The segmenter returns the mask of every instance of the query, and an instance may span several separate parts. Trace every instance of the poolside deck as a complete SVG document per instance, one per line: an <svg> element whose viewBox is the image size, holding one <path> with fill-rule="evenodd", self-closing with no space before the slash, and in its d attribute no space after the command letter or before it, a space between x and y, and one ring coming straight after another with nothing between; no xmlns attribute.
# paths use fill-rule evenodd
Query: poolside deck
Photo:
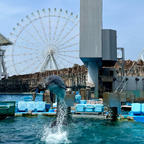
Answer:
<svg viewBox="0 0 144 144"><path fill-rule="evenodd" d="M15 116L18 117L33 117L41 115L51 117L55 117L56 115L56 113L44 112L35 112L31 113L25 112L21 112L19 113L15 113ZM83 113L73 113L72 116L74 118L89 118L102 119L106 119L106 116L102 115L98 115L98 114L93 112L91 113L85 112Z"/></svg>
<svg viewBox="0 0 144 144"><path fill-rule="evenodd" d="M44 112L35 112L31 113L27 112L17 112L19 113L15 113L16 118L17 117L26 116L30 117L31 116L38 116L39 115L48 116L52 117L50 116L56 116L56 113Z"/></svg>

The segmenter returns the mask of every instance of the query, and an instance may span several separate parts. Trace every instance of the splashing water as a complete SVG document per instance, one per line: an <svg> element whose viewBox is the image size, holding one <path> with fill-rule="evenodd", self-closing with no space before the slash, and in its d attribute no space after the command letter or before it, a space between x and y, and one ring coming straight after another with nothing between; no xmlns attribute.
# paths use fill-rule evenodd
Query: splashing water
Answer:
<svg viewBox="0 0 144 144"><path fill-rule="evenodd" d="M45 127L44 130L43 136L41 140L47 143L48 144L58 144L63 143L67 144L70 143L70 142L67 137L69 137L66 135L68 135L66 131L60 130L62 131L59 131L55 129L55 133L54 130L54 129L49 127Z"/></svg>
<svg viewBox="0 0 144 144"><path fill-rule="evenodd" d="M59 102L58 111L56 121L56 126L52 128L49 126L50 127L45 127L44 130L44 132L41 140L49 144L56 144L63 143L67 144L71 142L68 139L68 135L67 131L64 131L63 126L67 112L67 107L64 101L60 101L62 102Z"/></svg>
<svg viewBox="0 0 144 144"><path fill-rule="evenodd" d="M62 100L58 102L57 113L56 125L58 129L59 132L62 128L63 124L64 124L67 113L67 107L64 100Z"/></svg>

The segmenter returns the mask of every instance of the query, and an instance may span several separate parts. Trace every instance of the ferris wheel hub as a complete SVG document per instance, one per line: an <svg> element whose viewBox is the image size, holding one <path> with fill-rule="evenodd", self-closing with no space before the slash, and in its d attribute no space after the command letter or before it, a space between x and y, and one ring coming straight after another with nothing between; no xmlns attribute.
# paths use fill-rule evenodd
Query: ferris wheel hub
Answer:
<svg viewBox="0 0 144 144"><path fill-rule="evenodd" d="M54 49L50 49L49 52L50 55L54 55L55 52Z"/></svg>

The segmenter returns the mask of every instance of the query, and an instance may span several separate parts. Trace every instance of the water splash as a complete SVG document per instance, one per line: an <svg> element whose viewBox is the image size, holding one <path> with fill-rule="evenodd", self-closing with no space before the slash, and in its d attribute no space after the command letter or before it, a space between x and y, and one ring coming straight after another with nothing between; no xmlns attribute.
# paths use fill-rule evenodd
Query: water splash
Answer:
<svg viewBox="0 0 144 144"><path fill-rule="evenodd" d="M64 130L63 125L64 124L67 112L67 110L66 105L64 101L60 101L62 102L59 102L58 111L56 121L56 126L51 128L50 124L49 127L45 126L42 138L41 140L49 144L58 144L63 143L67 144L71 142L68 139L68 135L67 131Z"/></svg>
<svg viewBox="0 0 144 144"><path fill-rule="evenodd" d="M62 100L58 102L57 112L56 125L58 129L59 132L61 130L63 125L66 120L67 112L67 107L64 100Z"/></svg>
<svg viewBox="0 0 144 144"><path fill-rule="evenodd" d="M66 131L60 130L62 131L57 131L56 128L45 127L44 130L43 135L41 139L43 141L47 143L48 144L60 144L62 143L67 144L71 142L68 140L68 133Z"/></svg>

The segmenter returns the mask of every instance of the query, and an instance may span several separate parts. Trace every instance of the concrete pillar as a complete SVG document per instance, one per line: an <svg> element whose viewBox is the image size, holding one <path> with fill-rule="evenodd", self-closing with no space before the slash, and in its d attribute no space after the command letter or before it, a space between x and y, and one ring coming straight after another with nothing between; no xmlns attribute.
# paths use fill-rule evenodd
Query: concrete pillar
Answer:
<svg viewBox="0 0 144 144"><path fill-rule="evenodd" d="M102 58L102 1L104 0L80 0L80 57L84 64L88 65L88 83L89 87L91 85L95 87L95 96L98 97L98 68L99 68L98 64Z"/></svg>
<svg viewBox="0 0 144 144"><path fill-rule="evenodd" d="M88 65L88 84L90 84L90 85L95 87L95 96L98 97L98 66L96 62L89 62Z"/></svg>
<svg viewBox="0 0 144 144"><path fill-rule="evenodd" d="M4 59L4 56L5 50L1 49L1 46L0 49L0 81L3 76L6 78L8 77L7 74L5 65L4 61L3 57Z"/></svg>

